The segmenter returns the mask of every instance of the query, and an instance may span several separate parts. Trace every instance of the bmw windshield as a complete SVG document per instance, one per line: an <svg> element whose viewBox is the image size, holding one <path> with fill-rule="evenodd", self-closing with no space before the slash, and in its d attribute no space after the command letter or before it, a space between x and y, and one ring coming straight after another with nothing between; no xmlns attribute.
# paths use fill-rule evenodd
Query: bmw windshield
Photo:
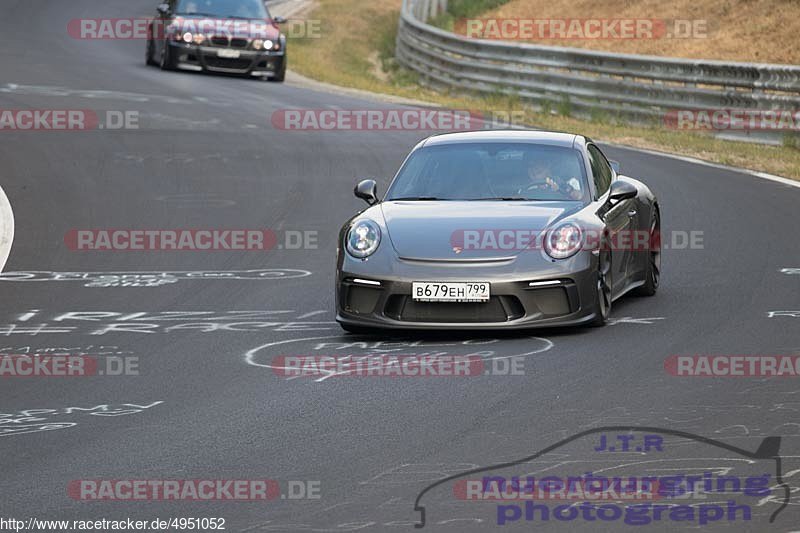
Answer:
<svg viewBox="0 0 800 533"><path fill-rule="evenodd" d="M176 15L189 16L197 16L222 18L260 19L263 20L270 17L262 0L180 0L179 4L176 11Z"/></svg>
<svg viewBox="0 0 800 533"><path fill-rule="evenodd" d="M387 192L386 200L476 200L535 201L584 201L588 196L585 168L579 151L571 148L523 143L459 143L425 147L414 152L405 163Z"/></svg>

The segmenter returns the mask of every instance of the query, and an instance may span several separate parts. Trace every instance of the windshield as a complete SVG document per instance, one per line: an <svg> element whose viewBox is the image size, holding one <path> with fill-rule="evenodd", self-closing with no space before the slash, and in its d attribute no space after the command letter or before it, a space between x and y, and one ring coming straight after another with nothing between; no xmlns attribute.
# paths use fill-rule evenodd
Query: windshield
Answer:
<svg viewBox="0 0 800 533"><path fill-rule="evenodd" d="M587 198L585 171L580 152L571 148L523 143L461 143L420 148L412 154L400 170L387 193L386 200L502 200L581 201Z"/></svg>
<svg viewBox="0 0 800 533"><path fill-rule="evenodd" d="M259 19L267 19L269 16L265 6L263 0L180 0L176 13L179 15L195 15L207 17L232 18Z"/></svg>

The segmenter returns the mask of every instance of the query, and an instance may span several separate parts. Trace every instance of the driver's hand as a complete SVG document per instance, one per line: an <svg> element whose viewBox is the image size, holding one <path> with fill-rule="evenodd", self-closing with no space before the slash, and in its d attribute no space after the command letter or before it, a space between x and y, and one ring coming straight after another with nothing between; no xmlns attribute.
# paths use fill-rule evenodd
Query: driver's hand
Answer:
<svg viewBox="0 0 800 533"><path fill-rule="evenodd" d="M542 182L534 183L528 186L525 190L544 190L557 191L561 188L552 178L548 177Z"/></svg>

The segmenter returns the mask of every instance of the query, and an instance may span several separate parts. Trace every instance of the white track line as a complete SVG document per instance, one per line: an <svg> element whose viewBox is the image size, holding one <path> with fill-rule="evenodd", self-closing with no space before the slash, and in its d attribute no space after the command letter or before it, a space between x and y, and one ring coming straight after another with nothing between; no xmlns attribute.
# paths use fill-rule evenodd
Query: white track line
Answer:
<svg viewBox="0 0 800 533"><path fill-rule="evenodd" d="M787 178L771 174L743 168L715 163L710 162L687 156L673 154L665 152L634 147L626 145L609 142L605 142L601 140L597 140L598 143L616 148L635 151L652 155L671 158L694 164L716 168L728 171L733 171L747 174L793 187L800 187L800 181Z"/></svg>
<svg viewBox="0 0 800 533"><path fill-rule="evenodd" d="M0 273L6 262L11 250L14 236L14 220L13 211L9 200L1 186L0 189Z"/></svg>

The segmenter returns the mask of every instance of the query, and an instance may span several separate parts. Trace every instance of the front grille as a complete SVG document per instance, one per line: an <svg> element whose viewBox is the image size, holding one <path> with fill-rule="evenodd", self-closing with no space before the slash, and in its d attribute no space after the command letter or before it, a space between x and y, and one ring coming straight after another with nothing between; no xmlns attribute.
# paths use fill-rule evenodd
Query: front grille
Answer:
<svg viewBox="0 0 800 533"><path fill-rule="evenodd" d="M373 312L380 296L382 291L379 289L354 285L346 285L344 291L345 311L357 314L368 314Z"/></svg>
<svg viewBox="0 0 800 533"><path fill-rule="evenodd" d="M210 46L219 47L241 49L246 49L249 44L249 39L242 37L229 37L225 35L214 35L209 40Z"/></svg>
<svg viewBox="0 0 800 533"><path fill-rule="evenodd" d="M574 312L578 310L580 306L580 299L578 293L577 285L573 282L569 281L559 287L537 288L528 288L520 296L522 303L529 313L537 312L547 317L566 315Z"/></svg>
<svg viewBox="0 0 800 533"><path fill-rule="evenodd" d="M211 69L216 69L235 70L244 71L248 70L252 62L247 58L229 59L231 58L223 58L212 56L206 56L204 59L206 66Z"/></svg>
<svg viewBox="0 0 800 533"><path fill-rule="evenodd" d="M225 36L212 36L210 39L211 44L215 46L224 47L228 47L230 43L229 37Z"/></svg>
<svg viewBox="0 0 800 533"><path fill-rule="evenodd" d="M412 322L464 323L503 322L521 317L525 313L518 299L512 296L493 296L488 302L480 303L434 302L418 302L407 296L396 295L388 299L384 314L398 320Z"/></svg>

